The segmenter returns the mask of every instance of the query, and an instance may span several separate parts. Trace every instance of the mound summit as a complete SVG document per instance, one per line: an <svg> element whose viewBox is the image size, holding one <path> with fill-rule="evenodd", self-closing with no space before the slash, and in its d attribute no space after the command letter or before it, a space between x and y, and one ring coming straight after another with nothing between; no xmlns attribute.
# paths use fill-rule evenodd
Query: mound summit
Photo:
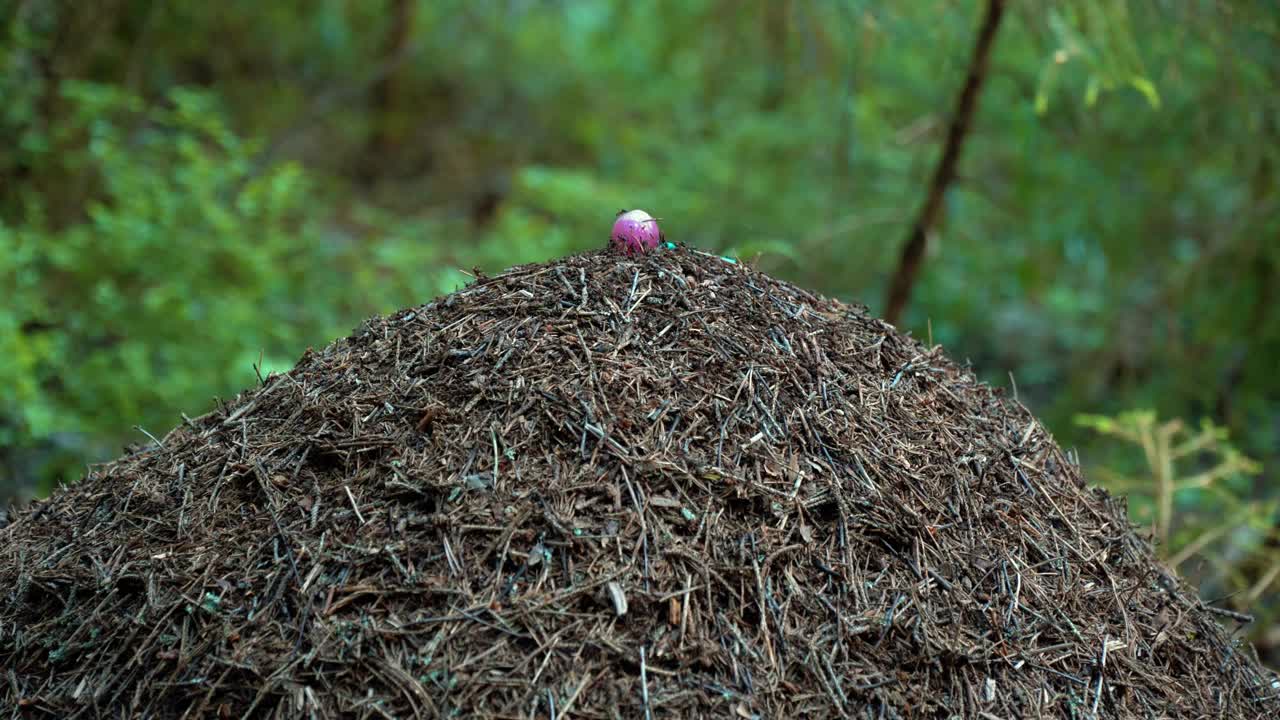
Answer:
<svg viewBox="0 0 1280 720"><path fill-rule="evenodd" d="M376 319L204 416L186 421L157 443L92 470L83 481L21 511L0 532L0 705L23 717L966 718L1067 717L1280 718L1278 691L1252 651L1160 563L1127 521L1121 504L1094 488L1029 412L942 355L856 307L826 299L721 258L680 247L632 259L605 250L512 269L425 305Z"/></svg>

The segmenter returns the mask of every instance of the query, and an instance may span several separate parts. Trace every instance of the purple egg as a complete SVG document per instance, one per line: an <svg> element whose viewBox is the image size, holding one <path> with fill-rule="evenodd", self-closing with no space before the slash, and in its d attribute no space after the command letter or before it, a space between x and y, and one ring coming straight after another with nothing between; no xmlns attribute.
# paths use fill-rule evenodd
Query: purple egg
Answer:
<svg viewBox="0 0 1280 720"><path fill-rule="evenodd" d="M620 213L614 223L611 234L611 246L627 255L638 255L658 248L663 238L656 220L644 210L637 209Z"/></svg>

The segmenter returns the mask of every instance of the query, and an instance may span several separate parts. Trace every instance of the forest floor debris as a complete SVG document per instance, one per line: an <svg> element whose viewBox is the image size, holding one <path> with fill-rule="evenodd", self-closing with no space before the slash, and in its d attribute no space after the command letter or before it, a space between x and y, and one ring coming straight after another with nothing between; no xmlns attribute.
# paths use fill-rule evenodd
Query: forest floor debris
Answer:
<svg viewBox="0 0 1280 720"><path fill-rule="evenodd" d="M855 307L820 297L739 264L681 246L632 259L605 250L509 269L428 304L367 321L350 336L302 357L294 368L15 514L0 539L0 706L60 717L897 717L1280 717L1280 690L1232 625L1165 569L1128 523L1121 502L1094 488L1030 413L948 358Z"/></svg>

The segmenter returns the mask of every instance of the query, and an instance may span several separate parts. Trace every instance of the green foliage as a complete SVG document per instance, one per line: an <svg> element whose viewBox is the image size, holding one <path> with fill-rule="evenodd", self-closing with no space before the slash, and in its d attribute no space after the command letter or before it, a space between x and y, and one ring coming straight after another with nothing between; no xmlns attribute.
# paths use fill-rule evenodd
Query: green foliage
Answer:
<svg viewBox="0 0 1280 720"><path fill-rule="evenodd" d="M82 217L56 228L47 218L42 195L19 196L26 222L0 225L0 287L12 301L0 315L0 381L8 388L0 400L0 439L6 447L61 449L74 458L103 454L102 444L123 439L131 423L162 433L178 421L180 410L206 406L212 394L231 394L255 382L254 371L286 370L303 347L346 333L356 319L444 289L445 275L433 270L438 248L417 242L406 227L383 227L388 235L372 259L324 225L330 218L302 167L290 161L262 169L254 163L258 144L244 141L229 129L215 96L178 87L152 105L114 86L68 81L61 85L65 115L49 136L32 144L55 149L59 174L88 186ZM45 462L63 459L63 453L45 453Z"/></svg>
<svg viewBox="0 0 1280 720"><path fill-rule="evenodd" d="M1135 520L1151 523L1152 535L1162 555L1175 570L1194 558L1209 562L1209 571L1192 571L1204 592L1224 596L1238 596L1241 606L1249 609L1280 575L1280 500L1258 498L1255 485L1262 468L1260 464L1242 454L1230 441L1228 431L1207 419L1194 431L1179 420L1160 421L1155 411L1141 410L1114 415L1078 414L1077 424L1141 450L1141 462L1135 464L1127 452L1114 458L1117 467L1095 466L1095 477L1112 489L1124 493ZM1280 607L1272 603L1258 609L1270 618L1280 614Z"/></svg>
<svg viewBox="0 0 1280 720"><path fill-rule="evenodd" d="M1192 539L1185 535L1170 537L1175 520L1182 512L1203 513L1210 518L1229 516L1240 509L1239 498L1248 496L1253 486L1249 478L1262 472L1260 465L1242 454L1229 441L1227 430L1205 418L1197 431L1190 432L1180 420L1158 421L1155 411L1128 411L1115 417L1083 413L1076 418L1076 423L1104 435L1121 439L1141 448L1146 465L1140 478L1104 468L1098 470L1110 487L1127 493L1137 519L1152 521L1154 536L1166 553L1179 551ZM1194 464L1190 470L1182 466Z"/></svg>
<svg viewBox="0 0 1280 720"><path fill-rule="evenodd" d="M1123 86L1129 86L1141 93L1154 110L1161 105L1157 88L1146 70L1133 33L1126 0L1075 0L1047 10L1048 26L1058 47L1044 63L1035 100L1036 111L1041 114L1048 111L1049 96L1060 76L1060 67L1069 62L1081 61L1087 69L1088 77L1084 93L1085 105L1095 107L1103 91L1113 91Z"/></svg>

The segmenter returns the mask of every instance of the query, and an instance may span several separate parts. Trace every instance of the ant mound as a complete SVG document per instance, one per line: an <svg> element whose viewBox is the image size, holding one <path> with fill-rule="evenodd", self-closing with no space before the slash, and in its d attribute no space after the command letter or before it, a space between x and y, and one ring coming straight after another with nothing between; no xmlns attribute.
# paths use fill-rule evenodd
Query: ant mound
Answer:
<svg viewBox="0 0 1280 720"><path fill-rule="evenodd" d="M0 706L56 717L494 717L521 718L762 717L1280 717L1275 680L1214 612L1157 561L1114 499L1085 485L1080 471L1029 412L945 357L858 308L826 299L718 257L678 247L632 258L604 250L512 269L428 304L376 319L203 417L185 422L155 444L92 470L83 481L17 513L0 535Z"/></svg>

